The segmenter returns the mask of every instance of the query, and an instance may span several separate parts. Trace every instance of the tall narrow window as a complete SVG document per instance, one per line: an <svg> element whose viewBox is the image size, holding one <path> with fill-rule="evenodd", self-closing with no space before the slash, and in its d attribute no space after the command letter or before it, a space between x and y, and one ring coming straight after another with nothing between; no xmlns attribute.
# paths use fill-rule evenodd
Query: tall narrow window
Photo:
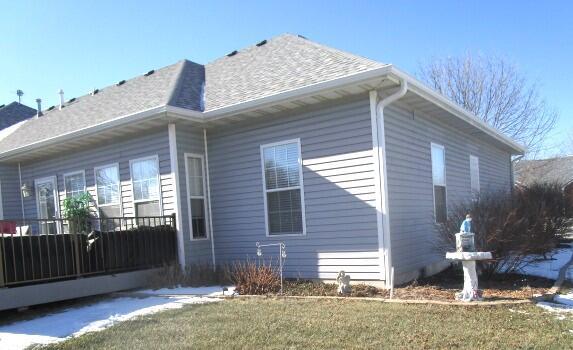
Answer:
<svg viewBox="0 0 573 350"><path fill-rule="evenodd" d="M432 172L434 197L434 211L436 223L444 223L447 219L446 189L445 151L444 146L431 143L431 150Z"/></svg>
<svg viewBox="0 0 573 350"><path fill-rule="evenodd" d="M114 164L95 168L97 202L99 213L101 218L117 217L121 217L120 198L120 192L119 169L117 164Z"/></svg>
<svg viewBox="0 0 573 350"><path fill-rule="evenodd" d="M159 198L160 194L159 187L159 171L158 158L156 157L133 160L130 162L134 204L136 217L156 216L160 216L160 203Z"/></svg>
<svg viewBox="0 0 573 350"><path fill-rule="evenodd" d="M85 192L86 191L85 184L85 176L83 171L79 171L72 173L64 174L64 182L66 197L69 198L75 197Z"/></svg>
<svg viewBox="0 0 573 350"><path fill-rule="evenodd" d="M204 239L208 237L207 230L207 221L206 208L207 206L205 192L206 192L204 164L202 155L196 155L186 154L185 158L186 172L186 183L187 187L189 223L191 228L192 239Z"/></svg>
<svg viewBox="0 0 573 350"><path fill-rule="evenodd" d="M300 147L300 140L295 140L261 146L263 174L264 174L264 183L267 235L292 234L305 234L304 211L303 203L304 199L302 179L302 175Z"/></svg>
<svg viewBox="0 0 573 350"><path fill-rule="evenodd" d="M479 160L478 156L470 155L470 174L471 190L472 194L476 194L480 192L480 188L479 167Z"/></svg>

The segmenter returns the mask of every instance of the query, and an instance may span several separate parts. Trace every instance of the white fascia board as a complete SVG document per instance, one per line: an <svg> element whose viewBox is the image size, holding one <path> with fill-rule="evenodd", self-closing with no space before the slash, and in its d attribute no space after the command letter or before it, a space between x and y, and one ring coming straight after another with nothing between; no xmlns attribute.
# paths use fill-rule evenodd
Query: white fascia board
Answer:
<svg viewBox="0 0 573 350"><path fill-rule="evenodd" d="M428 87L426 85L410 75L392 66L391 69L391 74L408 82L409 86L409 90L428 100L464 121L474 127L479 129L490 136L511 148L517 154L522 154L526 152L526 147L514 141L494 128L488 125L476 116L448 99L442 95Z"/></svg>
<svg viewBox="0 0 573 350"><path fill-rule="evenodd" d="M221 108L208 111L203 113L205 120L208 121L224 118L230 115L264 107L272 105L276 103L297 99L312 95L318 92L331 89L339 88L346 85L352 85L362 83L369 80L385 77L390 71L392 65L387 65L382 67L372 69L362 72L327 81L309 85L302 88L291 89L283 92Z"/></svg>
<svg viewBox="0 0 573 350"><path fill-rule="evenodd" d="M133 114L120 116L110 120L91 126L53 137L29 144L0 154L0 159L10 157L25 152L43 147L45 147L64 142L75 138L92 134L130 123L148 119L159 118L164 116L166 112L166 106L158 106Z"/></svg>

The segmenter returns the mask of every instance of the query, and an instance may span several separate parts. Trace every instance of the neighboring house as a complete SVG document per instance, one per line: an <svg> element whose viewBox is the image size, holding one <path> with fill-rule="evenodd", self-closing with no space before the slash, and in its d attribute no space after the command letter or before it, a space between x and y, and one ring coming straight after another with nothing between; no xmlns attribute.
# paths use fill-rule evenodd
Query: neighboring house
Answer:
<svg viewBox="0 0 573 350"><path fill-rule="evenodd" d="M389 284L392 270L397 284L441 269L445 259L434 251L437 224L447 216L447 207L471 197L472 191L507 191L512 185L511 155L523 153L522 147L393 65L384 64L314 43L300 36L286 34L267 40L204 65L184 60L79 97L24 123L0 141L2 199L4 218L58 217L63 198L86 190L94 197L94 215L134 217L175 213L178 221L179 262L184 265L202 262L220 264L256 256L255 242L285 242L287 253L285 272L288 277L332 279L343 269L355 280L381 281ZM32 195L23 199L19 190L23 186L32 189Z"/></svg>
<svg viewBox="0 0 573 350"><path fill-rule="evenodd" d="M37 110L36 110L18 102L13 102L9 104L0 105L0 140L17 128L21 122L32 117L37 114ZM12 188L6 185L2 190L2 183L0 180L0 219L4 218L4 212L9 214L14 213L8 208L4 209L3 207L2 192L6 192L6 195L10 197L14 196L19 197L19 187ZM0 163L0 174L6 173L11 174L11 167Z"/></svg>
<svg viewBox="0 0 573 350"><path fill-rule="evenodd" d="M6 105L0 105L0 130L6 129L6 128L30 118L37 114L36 110L18 102L13 102Z"/></svg>
<svg viewBox="0 0 573 350"><path fill-rule="evenodd" d="M558 183L564 186L569 185L573 183L573 156L566 156L562 157L558 157L538 160L522 160L517 163L515 169L515 177L516 183L526 185L537 182L549 182Z"/></svg>

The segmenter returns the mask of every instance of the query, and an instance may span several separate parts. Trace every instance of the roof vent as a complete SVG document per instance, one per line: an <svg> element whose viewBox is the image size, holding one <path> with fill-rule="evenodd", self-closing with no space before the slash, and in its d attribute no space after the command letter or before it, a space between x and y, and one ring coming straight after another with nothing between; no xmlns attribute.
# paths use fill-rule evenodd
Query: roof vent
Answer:
<svg viewBox="0 0 573 350"><path fill-rule="evenodd" d="M66 102L71 103L73 102L77 99L75 97L70 99Z"/></svg>
<svg viewBox="0 0 573 350"><path fill-rule="evenodd" d="M5 107L5 104L1 104L3 105L0 105L0 109L1 108Z"/></svg>
<svg viewBox="0 0 573 350"><path fill-rule="evenodd" d="M304 39L308 40L308 38L304 36L299 34L298 36L297 34L298 37Z"/></svg>
<svg viewBox="0 0 573 350"><path fill-rule="evenodd" d="M265 45L267 42L267 40L263 40L261 41L255 45L258 47Z"/></svg>
<svg viewBox="0 0 573 350"><path fill-rule="evenodd" d="M120 81L115 85L119 86L123 85L126 81L127 80L122 80Z"/></svg>
<svg viewBox="0 0 573 350"><path fill-rule="evenodd" d="M92 96L97 94L99 91L99 89L93 89L90 94L92 95Z"/></svg>
<svg viewBox="0 0 573 350"><path fill-rule="evenodd" d="M237 54L239 52L236 50L232 51L231 53L227 54L227 57L231 57Z"/></svg>
<svg viewBox="0 0 573 350"><path fill-rule="evenodd" d="M148 76L152 75L155 71L153 70L152 70L148 71L148 72L144 74L144 76Z"/></svg>
<svg viewBox="0 0 573 350"><path fill-rule="evenodd" d="M37 105L37 113L36 118L38 118L38 117L42 116L42 112L41 105L42 100L39 98L36 99Z"/></svg>
<svg viewBox="0 0 573 350"><path fill-rule="evenodd" d="M59 109L61 110L64 106L64 93L63 89L60 89L58 93L60 96L60 100Z"/></svg>
<svg viewBox="0 0 573 350"><path fill-rule="evenodd" d="M53 111L51 110L55 109L55 106L52 106L48 108L48 111Z"/></svg>

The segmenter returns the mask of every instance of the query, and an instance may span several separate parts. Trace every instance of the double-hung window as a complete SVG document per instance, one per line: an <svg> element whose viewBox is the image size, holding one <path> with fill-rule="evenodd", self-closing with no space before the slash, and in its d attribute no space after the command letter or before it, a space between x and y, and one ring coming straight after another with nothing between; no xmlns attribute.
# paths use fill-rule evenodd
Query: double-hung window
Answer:
<svg viewBox="0 0 573 350"><path fill-rule="evenodd" d="M119 168L117 164L113 164L95 168L97 203L100 217L104 218L115 217L121 217L120 191Z"/></svg>
<svg viewBox="0 0 573 350"><path fill-rule="evenodd" d="M71 198L76 197L86 192L85 177L84 171L78 171L72 173L64 174L64 183L66 198Z"/></svg>
<svg viewBox="0 0 573 350"><path fill-rule="evenodd" d="M199 155L187 154L185 156L187 196L189 198L187 203L188 207L189 222L191 229L191 235L192 239L203 239L208 238L207 221L206 185L205 180L204 161L203 156Z"/></svg>
<svg viewBox="0 0 573 350"><path fill-rule="evenodd" d="M432 143L431 148L432 176L433 181L434 211L435 219L436 223L444 223L447 219L446 183L445 152L444 146Z"/></svg>
<svg viewBox="0 0 573 350"><path fill-rule="evenodd" d="M479 165L479 160L478 156L470 155L470 177L471 191L474 195L479 193L480 191Z"/></svg>
<svg viewBox="0 0 573 350"><path fill-rule="evenodd" d="M130 161L131 178L135 211L136 217L156 216L160 216L160 202L159 179L159 170L158 159L157 155L152 157L138 159Z"/></svg>
<svg viewBox="0 0 573 350"><path fill-rule="evenodd" d="M276 143L261 146L262 164L263 171L266 219L266 229L268 235L294 234L305 235L304 201L300 139Z"/></svg>

